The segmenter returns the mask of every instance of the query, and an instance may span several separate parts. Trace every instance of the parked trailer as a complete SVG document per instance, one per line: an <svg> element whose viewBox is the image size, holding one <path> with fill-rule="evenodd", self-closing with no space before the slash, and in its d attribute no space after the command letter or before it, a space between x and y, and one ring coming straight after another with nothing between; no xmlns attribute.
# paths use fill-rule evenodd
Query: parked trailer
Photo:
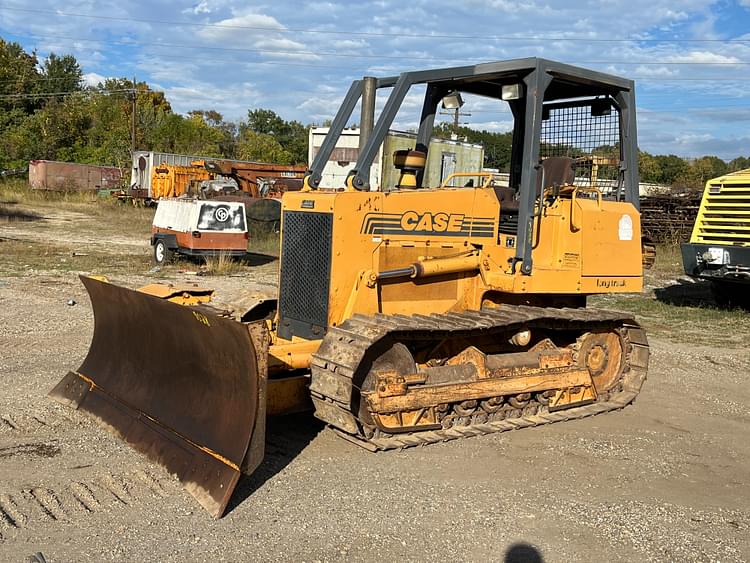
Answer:
<svg viewBox="0 0 750 563"><path fill-rule="evenodd" d="M120 168L44 160L31 160L29 164L29 184L32 189L43 190L78 192L105 190L113 190L120 187L123 172Z"/></svg>
<svg viewBox="0 0 750 563"><path fill-rule="evenodd" d="M208 201L191 198L167 198L159 201L153 222L151 242L154 262L159 266L169 262L173 254L179 254L195 257L204 257L222 255L240 257L247 253L248 235L244 203L233 201Z"/></svg>

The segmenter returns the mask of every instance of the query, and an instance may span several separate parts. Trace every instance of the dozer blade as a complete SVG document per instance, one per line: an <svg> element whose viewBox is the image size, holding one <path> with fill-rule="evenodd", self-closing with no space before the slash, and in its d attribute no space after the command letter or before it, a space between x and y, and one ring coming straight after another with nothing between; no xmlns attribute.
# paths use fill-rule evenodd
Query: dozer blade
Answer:
<svg viewBox="0 0 750 563"><path fill-rule="evenodd" d="M91 414L106 428L176 476L205 509L215 517L222 516L242 471L251 472L262 460L265 422L265 357L267 340L245 325L163 300L156 297L85 277L80 277L91 298L95 323L93 339L88 355L78 370L67 374L49 394L55 400Z"/></svg>

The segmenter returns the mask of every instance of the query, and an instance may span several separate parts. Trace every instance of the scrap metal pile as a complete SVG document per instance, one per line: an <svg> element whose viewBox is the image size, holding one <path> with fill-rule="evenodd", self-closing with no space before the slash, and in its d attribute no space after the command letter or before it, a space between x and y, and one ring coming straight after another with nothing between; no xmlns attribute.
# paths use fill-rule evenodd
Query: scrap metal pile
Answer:
<svg viewBox="0 0 750 563"><path fill-rule="evenodd" d="M643 196L640 198L641 212L641 226L643 236L656 243L675 243L689 240L700 204L701 192L685 191L682 192Z"/></svg>

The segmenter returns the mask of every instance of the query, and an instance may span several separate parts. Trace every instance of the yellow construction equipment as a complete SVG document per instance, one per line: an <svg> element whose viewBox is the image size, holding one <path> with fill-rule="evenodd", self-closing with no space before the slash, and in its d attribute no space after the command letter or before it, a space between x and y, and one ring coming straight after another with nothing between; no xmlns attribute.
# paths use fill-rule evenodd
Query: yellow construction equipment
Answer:
<svg viewBox="0 0 750 563"><path fill-rule="evenodd" d="M193 165L189 166L182 166L163 163L154 169L154 173L151 181L152 199L157 200L163 198L171 198L180 196L187 192L191 182L196 182L213 179L213 174L206 170L205 168Z"/></svg>
<svg viewBox="0 0 750 563"><path fill-rule="evenodd" d="M750 307L750 297L747 292L750 287L750 168L707 180L698 213L689 242L681 245L685 273L695 278L710 281L715 300L721 305Z"/></svg>
<svg viewBox="0 0 750 563"><path fill-rule="evenodd" d="M211 515L221 516L241 473L252 472L263 459L265 415L303 409L312 401L317 416L345 438L374 451L401 448L580 418L622 408L634 400L646 377L649 353L646 335L631 315L585 308L587 295L641 291L642 278L634 82L555 62L531 58L354 81L306 177L304 190L283 195L278 303L266 298L229 311L205 304L189 307L84 277L94 310L95 332L89 354L78 371L69 373L50 394L57 399L91 414L133 446L177 475ZM445 96L457 97L479 95L509 106L515 118L509 188L488 182L460 188L421 185L437 107ZM420 85L425 92L416 147L393 158L403 172L400 184L370 191L370 166L411 87ZM377 89L392 90L374 127L364 127L357 163L344 186L319 186L322 170L361 97L363 124L371 124ZM115 346L139 335L145 340L138 348Z"/></svg>

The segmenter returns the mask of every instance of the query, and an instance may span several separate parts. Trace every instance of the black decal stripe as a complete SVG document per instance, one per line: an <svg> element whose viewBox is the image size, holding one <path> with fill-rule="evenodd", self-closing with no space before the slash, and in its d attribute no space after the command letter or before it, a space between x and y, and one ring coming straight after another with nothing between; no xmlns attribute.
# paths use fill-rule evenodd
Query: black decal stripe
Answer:
<svg viewBox="0 0 750 563"><path fill-rule="evenodd" d="M483 238L492 237L494 233L493 231L483 231L473 230L472 232L466 231L448 232L426 231L407 231L402 229L382 228L374 229L370 234L391 235L420 236L419 237L429 236L448 237L476 237Z"/></svg>
<svg viewBox="0 0 750 563"><path fill-rule="evenodd" d="M372 232L373 225L390 224L400 225L401 217L400 215L387 214L369 214L365 216L362 228L362 232L368 233Z"/></svg>
<svg viewBox="0 0 750 563"><path fill-rule="evenodd" d="M366 233L371 233L378 229L400 229L400 221L395 223L373 223L369 225L366 230L362 231Z"/></svg>
<svg viewBox="0 0 750 563"><path fill-rule="evenodd" d="M464 221L462 224L463 227L468 227L472 226L479 227L493 227L495 223L493 222L495 221L489 222L470 222Z"/></svg>

